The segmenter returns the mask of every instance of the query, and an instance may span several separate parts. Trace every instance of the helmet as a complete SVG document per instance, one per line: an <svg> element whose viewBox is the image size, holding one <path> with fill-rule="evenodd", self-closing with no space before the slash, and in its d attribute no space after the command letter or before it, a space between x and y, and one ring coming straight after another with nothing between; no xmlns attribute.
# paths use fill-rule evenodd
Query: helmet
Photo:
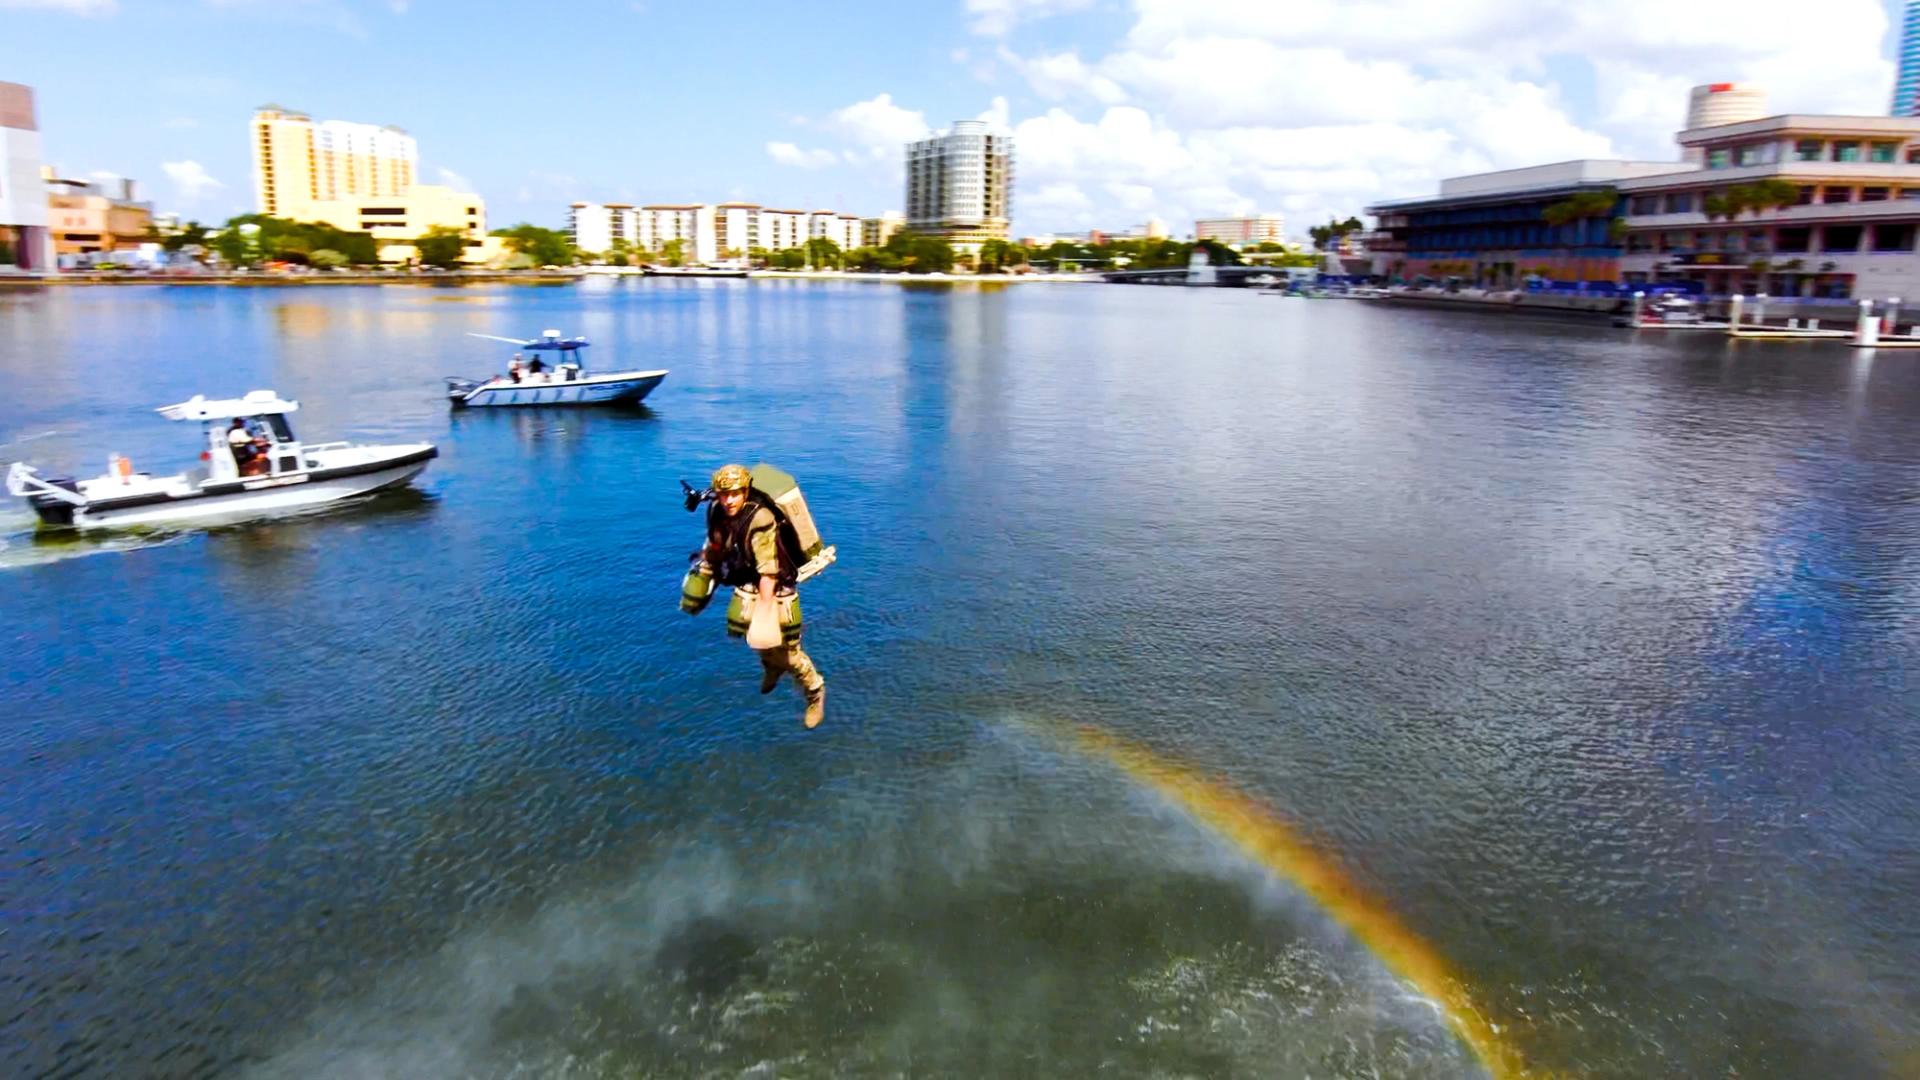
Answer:
<svg viewBox="0 0 1920 1080"><path fill-rule="evenodd" d="M728 464L717 470L712 476L711 485L718 492L745 490L751 486L751 476L747 468L738 464Z"/></svg>

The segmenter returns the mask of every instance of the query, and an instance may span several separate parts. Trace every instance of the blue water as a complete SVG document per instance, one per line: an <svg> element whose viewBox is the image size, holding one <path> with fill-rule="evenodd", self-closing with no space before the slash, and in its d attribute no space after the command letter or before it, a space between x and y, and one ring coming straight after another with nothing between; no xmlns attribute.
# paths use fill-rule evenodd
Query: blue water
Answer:
<svg viewBox="0 0 1920 1080"><path fill-rule="evenodd" d="M1830 346L1629 335L1597 325L1274 299L1235 290L715 281L520 287L113 288L0 291L0 456L91 475L116 451L157 472L189 464L192 433L149 410L191 396L271 388L298 400L306 439L433 440L443 452L409 492L276 523L79 543L38 537L16 505L0 521L0 1073L76 1075L939 1074L1472 1075L1479 1066L1425 1003L1294 887L1054 733L1075 723L1115 732L1255 797L1319 845L1441 953L1535 1069L1588 1075L1910 1075L1920 1067L1920 700L1915 693L1920 360ZM677 493L724 461L767 459L796 474L841 562L804 589L808 648L829 680L827 724L807 733L791 688L759 698L754 658L709 614L677 612L679 574L701 531ZM550 327L596 340L592 363L672 369L644 410L448 412L438 376L500 371L505 355L466 332L529 336Z"/></svg>

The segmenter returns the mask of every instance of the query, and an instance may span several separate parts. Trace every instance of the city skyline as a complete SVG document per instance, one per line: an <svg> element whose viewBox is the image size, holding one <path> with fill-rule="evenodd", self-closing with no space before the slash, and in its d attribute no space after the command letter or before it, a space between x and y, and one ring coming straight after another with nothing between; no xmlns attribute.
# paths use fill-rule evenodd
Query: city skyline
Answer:
<svg viewBox="0 0 1920 1080"><path fill-rule="evenodd" d="M185 57L107 79L50 48L18 52L0 77L36 87L45 159L70 175L133 177L163 209L209 221L252 210L247 119L268 101L324 116L403 128L423 142L419 179L480 193L495 225L521 220L561 228L570 202L676 203L722 199L842 209L865 217L903 208L905 145L957 120L986 118L1014 134L1019 154L1014 234L1112 228L1156 214L1186 230L1194 219L1282 212L1295 229L1354 212L1370 201L1429 190L1445 176L1580 157L1669 158L1685 87L1730 79L1763 85L1775 111L1884 114L1894 80L1898 0L1837 0L1811 21L1783 4L1699 4L1676 10L1548 7L1518 17L1504 5L1304 4L1217 4L1198 10L1160 0L972 0L921 10L909 27L888 6L860 3L798 13L772 5L600 4L561 21L504 5L447 6L401 0L183 3L164 9L99 0L0 0L0 24L24 42L88 41L113 54ZM860 49L752 53L695 31L718 18L787 42L827 41L826 28L863 28Z"/></svg>

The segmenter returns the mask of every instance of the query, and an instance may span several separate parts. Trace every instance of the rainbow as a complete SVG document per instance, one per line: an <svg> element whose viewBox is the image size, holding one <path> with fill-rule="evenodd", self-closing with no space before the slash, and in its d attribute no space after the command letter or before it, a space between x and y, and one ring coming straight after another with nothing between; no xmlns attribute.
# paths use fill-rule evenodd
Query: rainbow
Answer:
<svg viewBox="0 0 1920 1080"><path fill-rule="evenodd" d="M1092 727L1080 726L1068 730L1070 743L1084 753L1115 766L1136 781L1174 802L1200 823L1303 892L1374 955L1388 970L1438 1006L1451 1029L1496 1080L1534 1076L1517 1050L1502 1041L1497 1026L1481 1012L1442 956L1400 921L1387 904L1349 877L1333 857L1318 851L1264 805L1223 783L1156 755L1148 749Z"/></svg>

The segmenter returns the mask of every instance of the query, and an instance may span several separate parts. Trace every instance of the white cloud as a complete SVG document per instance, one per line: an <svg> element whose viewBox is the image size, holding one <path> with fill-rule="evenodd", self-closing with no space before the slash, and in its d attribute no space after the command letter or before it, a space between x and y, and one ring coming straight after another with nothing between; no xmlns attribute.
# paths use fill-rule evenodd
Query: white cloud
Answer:
<svg viewBox="0 0 1920 1080"><path fill-rule="evenodd" d="M820 149L804 150L791 142L767 142L765 151L776 163L801 168L820 168L835 164L840 158L832 150Z"/></svg>
<svg viewBox="0 0 1920 1080"><path fill-rule="evenodd" d="M0 9L17 9L58 11L88 17L104 16L114 14L118 9L117 0L0 0Z"/></svg>
<svg viewBox="0 0 1920 1080"><path fill-rule="evenodd" d="M227 186L212 176L197 161L185 160L176 162L163 162L161 168L174 186L179 201L183 203L195 203L203 195Z"/></svg>
<svg viewBox="0 0 1920 1080"><path fill-rule="evenodd" d="M926 138L931 130L922 111L910 110L895 104L890 94L882 93L872 98L835 111L830 118L830 127L866 149L882 149L897 155L905 143Z"/></svg>
<svg viewBox="0 0 1920 1080"><path fill-rule="evenodd" d="M440 184L460 192L471 192L476 191L474 185L462 175L444 167L438 167L435 171Z"/></svg>
<svg viewBox="0 0 1920 1080"><path fill-rule="evenodd" d="M1021 21L1037 19L1090 7L1093 0L966 0L966 10L972 18L970 28L974 33L989 36L1003 36Z"/></svg>
<svg viewBox="0 0 1920 1080"><path fill-rule="evenodd" d="M1587 157L1671 160L1691 85L1737 80L1766 86L1773 111L1881 114L1893 79L1892 65L1880 56L1889 18L1880 0L1825 0L1816 19L1791 0L1693 0L1689 4L1594 4L1566 0L1516 7L1508 0L1208 0L1132 0L1129 25L1110 48L1051 51L995 41L992 56L1040 99L1040 111L1017 115L999 98L981 115L1014 130L1018 165L1014 210L1017 231L1123 226L1153 213L1183 232L1197 214L1285 210L1294 236L1327 217L1360 213L1369 202L1428 194L1446 176ZM926 115L883 94L842 110L815 130L843 141L842 161L900 163L902 144L927 134ZM1003 39L1025 22L1093 6L1086 0L967 0L973 31ZM978 63L987 49L953 50L955 63Z"/></svg>
<svg viewBox="0 0 1920 1080"><path fill-rule="evenodd" d="M999 57L1021 75L1038 95L1051 101L1067 100L1084 96L1102 104L1118 104L1127 100L1127 93L1116 81L1096 71L1082 60L1076 52L1042 54L1024 59L1003 45L998 51Z"/></svg>

